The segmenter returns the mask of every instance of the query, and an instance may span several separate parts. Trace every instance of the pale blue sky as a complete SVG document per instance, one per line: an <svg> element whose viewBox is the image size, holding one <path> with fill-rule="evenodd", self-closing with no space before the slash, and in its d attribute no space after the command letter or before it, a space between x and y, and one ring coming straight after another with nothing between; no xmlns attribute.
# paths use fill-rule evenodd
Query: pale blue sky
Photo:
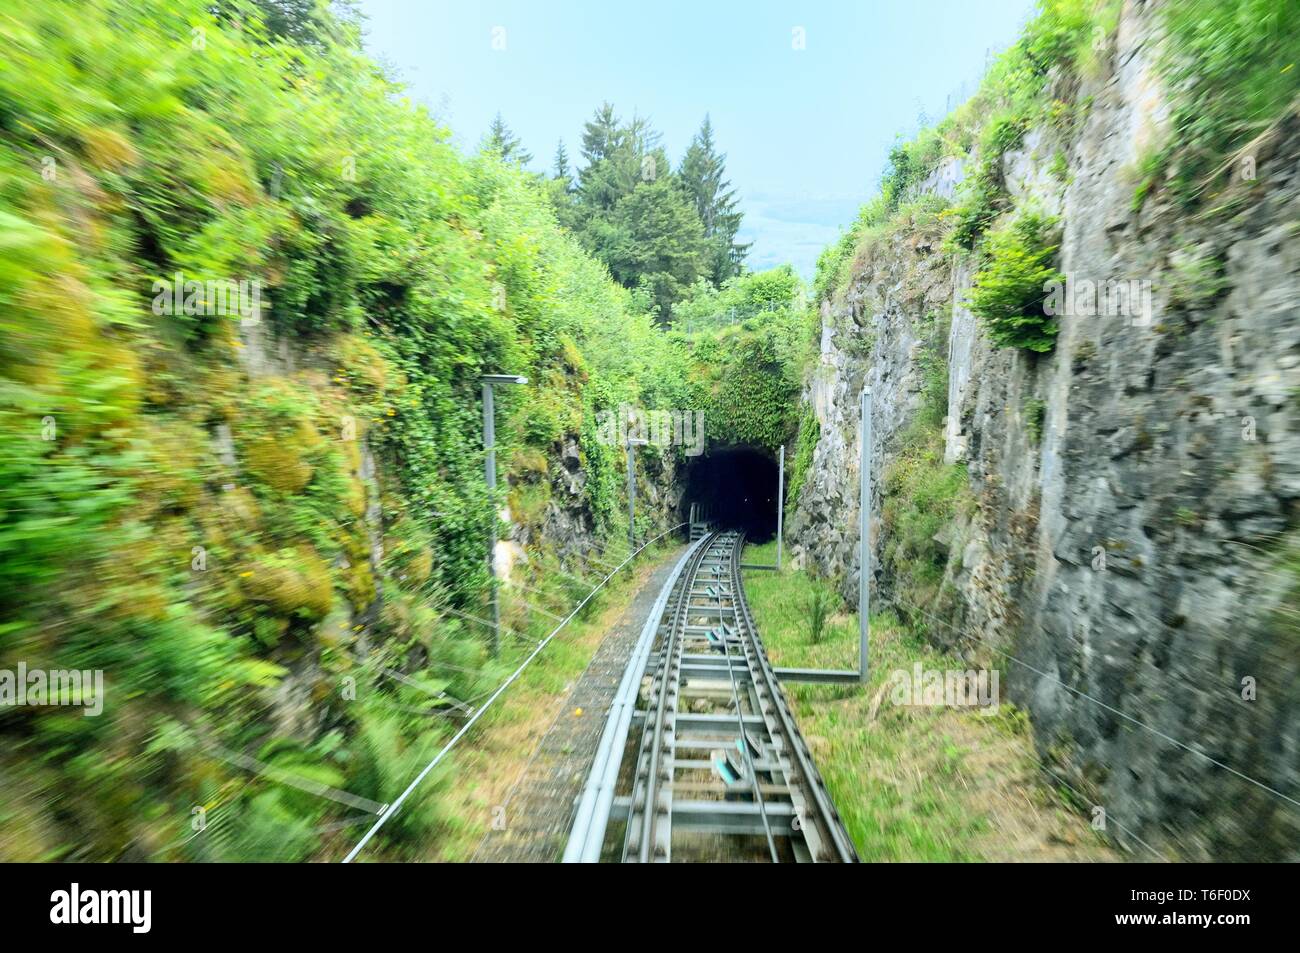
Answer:
<svg viewBox="0 0 1300 953"><path fill-rule="evenodd" d="M582 124L603 100L613 102L620 114L649 116L675 163L708 112L746 215L742 236L754 243L748 263L757 270L789 260L810 277L818 252L854 219L858 206L875 192L887 153L897 134L914 134L921 113L934 119L944 115L948 98L978 81L989 50L1007 47L1031 12L1032 0L661 0L643 3L584 0L362 0L369 52L388 65L452 128L458 146L473 149L498 110L535 157L533 169L549 170L557 141L563 137L573 162L579 155ZM794 50L794 28L803 28L807 47ZM494 49L494 37L504 38L504 49Z"/></svg>

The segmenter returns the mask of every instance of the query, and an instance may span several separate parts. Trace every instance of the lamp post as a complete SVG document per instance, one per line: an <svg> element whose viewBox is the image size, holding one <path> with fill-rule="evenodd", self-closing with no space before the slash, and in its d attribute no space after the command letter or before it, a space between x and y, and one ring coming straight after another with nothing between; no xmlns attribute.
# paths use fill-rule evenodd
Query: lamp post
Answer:
<svg viewBox="0 0 1300 953"><path fill-rule="evenodd" d="M497 517L496 494L494 397L493 387L497 385L522 385L528 382L524 376L500 374L481 375L483 414L483 427L485 454L485 474L491 510L487 558L490 580L492 607L491 655L495 657L499 650L500 613L499 608L499 586L495 570L495 549L497 541Z"/></svg>
<svg viewBox="0 0 1300 953"><path fill-rule="evenodd" d="M859 617L860 637L859 678L864 684L868 679L869 612L870 551L869 530L870 476L872 429L871 413L872 397L870 385L864 387L861 398L860 484L859 517L859 554L860 558Z"/></svg>

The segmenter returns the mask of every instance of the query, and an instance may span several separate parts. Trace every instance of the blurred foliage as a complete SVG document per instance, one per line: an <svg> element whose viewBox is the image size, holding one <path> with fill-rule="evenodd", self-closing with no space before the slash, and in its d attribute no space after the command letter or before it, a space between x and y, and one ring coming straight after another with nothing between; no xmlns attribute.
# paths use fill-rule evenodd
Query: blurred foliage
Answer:
<svg viewBox="0 0 1300 953"><path fill-rule="evenodd" d="M1050 284L1063 282L1065 277L1052 266L1058 248L1055 239L1056 220L1025 210L1017 218L988 235L985 244L985 258L975 275L967 303L974 314L979 316L995 345L1044 352L1052 350L1059 329L1056 316L1047 314L1045 302Z"/></svg>
<svg viewBox="0 0 1300 953"><path fill-rule="evenodd" d="M1171 96L1171 127L1166 145L1145 160L1136 202L1139 206L1158 180L1167 179L1175 196L1188 205L1201 198L1217 177L1220 186L1241 170L1241 160L1258 161L1259 138L1278 118L1296 110L1300 56L1300 0L1183 0L1162 5L1161 13L1168 38L1161 51L1161 65Z"/></svg>
<svg viewBox="0 0 1300 953"><path fill-rule="evenodd" d="M515 646L488 661L481 632L456 613L480 614L486 590L484 538L494 512L482 483L480 373L526 373L531 384L498 392L498 460L529 519L550 503L548 458L573 439L587 474L581 497L598 533L617 531L623 449L598 443L592 417L603 407L696 407L688 343L656 326L649 297L624 289L558 225L545 182L492 155L461 156L435 121L361 53L352 8L297 0L92 0L7 7L0 15L0 448L0 665L104 670L108 704L99 718L61 707L0 708L0 771L11 794L0 812L0 858L283 860L338 858L363 830L354 811L266 773L388 802L458 725L452 701L484 696L519 657ZM260 322L229 313L156 313L157 286L178 276L202 282L261 282ZM441 819L434 777L374 841L375 856L414 857ZM242 768L222 752L257 758L266 770Z"/></svg>

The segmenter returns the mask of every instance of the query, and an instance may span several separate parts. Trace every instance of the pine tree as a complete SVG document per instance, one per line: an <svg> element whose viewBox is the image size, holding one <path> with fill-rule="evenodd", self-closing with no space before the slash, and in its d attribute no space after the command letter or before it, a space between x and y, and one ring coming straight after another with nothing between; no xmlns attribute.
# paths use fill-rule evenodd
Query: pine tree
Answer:
<svg viewBox="0 0 1300 953"><path fill-rule="evenodd" d="M563 140L559 140L555 155L555 173L554 178L566 180L571 179L569 162L566 149Z"/></svg>
<svg viewBox="0 0 1300 953"><path fill-rule="evenodd" d="M593 232L595 253L608 264L612 275L627 287L641 287L650 291L660 319L667 324L673 303L683 295L708 266L708 247L702 227L687 197L672 177L665 175L651 181L643 181L619 201L608 222Z"/></svg>
<svg viewBox="0 0 1300 953"><path fill-rule="evenodd" d="M652 301L661 319L667 321L673 303L699 278L712 279L715 272L726 271L715 262L715 241L707 236L691 192L683 187L662 146L662 136L644 116L621 121L611 104L604 103L584 126L582 150L584 165L578 172L578 184L569 202L553 197L559 219L575 232L584 246L609 266L612 275L627 287L640 290ZM730 207L723 205L722 214L730 213Z"/></svg>
<svg viewBox="0 0 1300 953"><path fill-rule="evenodd" d="M575 190L572 173L564 143L561 139L557 146L554 162L554 175L544 183L544 188L560 224L576 232L579 226Z"/></svg>
<svg viewBox="0 0 1300 953"><path fill-rule="evenodd" d="M502 116L498 111L484 139L481 149L484 153L496 155L501 161L520 166L525 166L532 162L533 157L523 146L521 141L503 121Z"/></svg>
<svg viewBox="0 0 1300 953"><path fill-rule="evenodd" d="M718 152L715 145L710 117L706 115L700 128L684 156L679 175L683 186L693 203L709 244L709 277L715 286L720 286L727 278L740 273L749 245L735 243L743 215L737 208L737 194L725 176L725 155Z"/></svg>
<svg viewBox="0 0 1300 953"><path fill-rule="evenodd" d="M621 124L611 104L605 102L584 126L582 152L586 164L578 173L580 203L585 213L594 216L606 216L614 207L620 198L634 187L635 181L628 181L621 169L627 164L630 143L627 131Z"/></svg>
<svg viewBox="0 0 1300 953"><path fill-rule="evenodd" d="M588 168L592 167L610 156L616 148L619 138L619 121L612 104L605 102L595 112L593 119L585 122L582 143L582 154Z"/></svg>

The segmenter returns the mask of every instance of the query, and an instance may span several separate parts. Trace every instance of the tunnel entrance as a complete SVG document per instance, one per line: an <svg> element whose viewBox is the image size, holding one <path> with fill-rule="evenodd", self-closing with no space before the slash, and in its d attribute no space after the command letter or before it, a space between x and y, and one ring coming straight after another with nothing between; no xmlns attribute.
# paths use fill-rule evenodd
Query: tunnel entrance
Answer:
<svg viewBox="0 0 1300 953"><path fill-rule="evenodd" d="M692 502L697 504L718 530L741 530L754 542L765 542L774 538L776 533L776 505L778 490L778 464L766 453L747 447L733 447L713 450L690 461L685 495L683 499L683 520L689 517Z"/></svg>

